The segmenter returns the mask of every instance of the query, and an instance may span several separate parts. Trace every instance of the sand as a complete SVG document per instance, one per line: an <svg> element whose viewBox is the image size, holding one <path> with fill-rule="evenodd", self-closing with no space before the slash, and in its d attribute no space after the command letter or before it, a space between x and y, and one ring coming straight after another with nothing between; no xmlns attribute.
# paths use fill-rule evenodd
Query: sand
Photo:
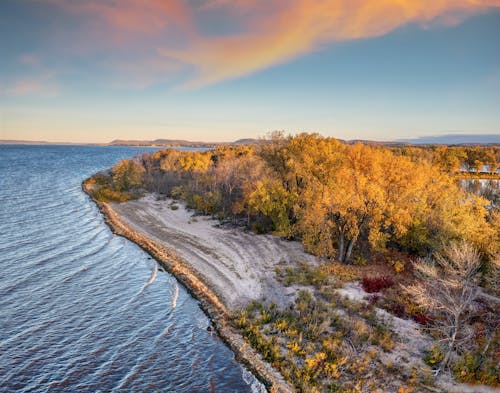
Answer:
<svg viewBox="0 0 500 393"><path fill-rule="evenodd" d="M316 265L317 259L303 251L302 245L298 242L284 240L271 235L259 235L247 230L220 225L219 221L206 216L195 216L182 203L174 203L178 208L172 209L173 200L159 200L153 195L149 194L141 199L120 204L116 203L109 204L126 226L175 251L178 256L189 264L195 272L216 294L229 309L234 310L244 307L252 301L264 298L268 301L273 301L282 307L293 301L294 293L283 294L283 288L276 282L274 269L281 263L291 267L305 261Z"/></svg>

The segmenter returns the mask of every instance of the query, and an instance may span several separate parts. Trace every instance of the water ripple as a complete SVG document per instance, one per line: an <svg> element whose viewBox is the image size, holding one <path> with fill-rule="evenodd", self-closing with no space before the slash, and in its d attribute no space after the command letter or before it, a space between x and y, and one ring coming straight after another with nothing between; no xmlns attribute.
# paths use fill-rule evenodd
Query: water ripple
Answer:
<svg viewBox="0 0 500 393"><path fill-rule="evenodd" d="M111 166L121 159L133 156L148 148L59 146L0 146L0 278L0 392L32 392L159 391L191 392L195 391L254 392L255 379L236 362L232 353L216 336L206 330L209 322L194 299L137 246L122 238L112 235L96 208L81 190L81 181L91 174Z"/></svg>

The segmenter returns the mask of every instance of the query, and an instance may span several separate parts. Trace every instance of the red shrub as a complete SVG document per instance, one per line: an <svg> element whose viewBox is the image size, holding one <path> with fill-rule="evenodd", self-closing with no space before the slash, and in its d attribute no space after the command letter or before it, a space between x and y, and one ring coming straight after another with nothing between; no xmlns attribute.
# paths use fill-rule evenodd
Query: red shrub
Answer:
<svg viewBox="0 0 500 393"><path fill-rule="evenodd" d="M432 318L431 317L424 314L416 314L412 315L413 320L420 324L425 326L429 324L432 320Z"/></svg>
<svg viewBox="0 0 500 393"><path fill-rule="evenodd" d="M371 278L366 277L362 279L362 287L366 292L371 293L379 292L384 289L392 287L394 285L394 281L390 277L386 276Z"/></svg>

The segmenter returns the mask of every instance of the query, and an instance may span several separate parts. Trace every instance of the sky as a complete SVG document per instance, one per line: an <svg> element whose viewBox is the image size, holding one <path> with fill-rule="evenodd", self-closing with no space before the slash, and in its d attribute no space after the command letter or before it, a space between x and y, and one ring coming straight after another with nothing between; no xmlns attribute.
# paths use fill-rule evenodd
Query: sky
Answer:
<svg viewBox="0 0 500 393"><path fill-rule="evenodd" d="M0 0L0 139L37 140L68 142L106 142L116 139L150 140L159 138L210 141L216 142L261 137L272 131L282 130L287 133L314 132L343 139L391 140L443 134L500 134L500 0L150 0Z"/></svg>

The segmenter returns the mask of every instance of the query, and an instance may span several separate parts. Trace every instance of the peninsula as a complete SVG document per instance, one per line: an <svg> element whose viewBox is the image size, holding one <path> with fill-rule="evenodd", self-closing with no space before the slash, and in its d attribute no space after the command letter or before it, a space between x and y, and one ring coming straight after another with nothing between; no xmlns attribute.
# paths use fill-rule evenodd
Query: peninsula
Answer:
<svg viewBox="0 0 500 393"><path fill-rule="evenodd" d="M227 146L201 151L163 150L118 163L112 170L97 174L83 183L84 189L96 202L114 232L136 242L177 277L198 299L220 335L236 354L271 391L322 391L326 389L369 391L378 388L388 391L493 391L486 386L474 387L459 382L471 382L496 385L497 378L487 367L494 367L498 333L495 329L499 303L494 282L498 277L498 260L477 253L475 247L484 247L482 252L494 254L499 243L488 241L499 229L489 216L496 210L479 210L485 199L475 199L458 185L447 163L462 153L486 156L496 148L451 148L435 151L429 161L429 149L415 147L412 159L397 154L400 148L349 144L316 135L306 134L294 137L275 135L273 141L258 145ZM489 339L484 362L474 379L465 379L458 349L455 345L437 347L435 329L439 329L440 314L419 297L418 290L432 281L417 274L423 266L417 256L432 246L438 262L455 263L459 254L490 266L481 283L475 281L470 312L455 332L461 336L464 324L474 327L478 304L488 304L482 325ZM415 239L414 221L421 213L447 220L454 197L459 221L452 224L463 243L451 242L441 248L430 238ZM402 227L391 235L395 246L369 240L388 233L387 219ZM467 266L443 265L443 275L459 274ZM451 221L446 228L427 223L439 237L448 236ZM416 195L432 202L429 206L407 202ZM461 194L478 204L474 211L462 204ZM469 354L481 346L480 342L469 341ZM405 194L386 193L395 189L405 190ZM441 155L443 168L436 164L437 154ZM327 206L338 211L330 214L322 208ZM341 180L349 173L352 183ZM323 192L323 200L312 192ZM357 221L357 232L351 231Z"/></svg>

